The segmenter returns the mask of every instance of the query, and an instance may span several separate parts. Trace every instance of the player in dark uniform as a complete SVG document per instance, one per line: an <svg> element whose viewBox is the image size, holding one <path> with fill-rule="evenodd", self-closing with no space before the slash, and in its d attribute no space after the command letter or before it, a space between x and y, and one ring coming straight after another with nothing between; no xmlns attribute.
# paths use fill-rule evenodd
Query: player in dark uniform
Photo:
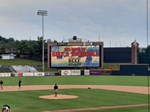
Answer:
<svg viewBox="0 0 150 112"><path fill-rule="evenodd" d="M21 84L22 82L19 78L18 84L19 88L21 88Z"/></svg>
<svg viewBox="0 0 150 112"><path fill-rule="evenodd" d="M55 97L57 97L58 89L58 85L56 83L54 86L54 91Z"/></svg>
<svg viewBox="0 0 150 112"><path fill-rule="evenodd" d="M3 81L1 79L0 84L2 90L3 88Z"/></svg>
<svg viewBox="0 0 150 112"><path fill-rule="evenodd" d="M2 112L11 112L10 107L9 105L3 105L2 110Z"/></svg>

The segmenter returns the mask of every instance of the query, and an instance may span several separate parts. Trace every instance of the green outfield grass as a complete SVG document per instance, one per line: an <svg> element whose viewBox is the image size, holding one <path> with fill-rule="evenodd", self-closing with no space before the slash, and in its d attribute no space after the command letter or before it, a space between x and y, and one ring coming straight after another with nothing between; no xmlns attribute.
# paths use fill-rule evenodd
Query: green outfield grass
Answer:
<svg viewBox="0 0 150 112"><path fill-rule="evenodd" d="M130 93L122 92L110 91L106 90L88 89L66 89L58 91L61 94L76 95L80 97L79 98L66 100L51 100L39 99L38 97L42 95L46 95L53 94L52 90L35 91L15 92L10 92L0 93L1 94L0 98L1 100L0 105L6 104L10 104L12 108L15 112L38 112L46 110L68 109L75 108L84 108L91 107L106 106L119 105L134 104L147 103L147 97L146 95Z"/></svg>
<svg viewBox="0 0 150 112"><path fill-rule="evenodd" d="M101 110L89 111L85 111L88 112L149 112L148 109L148 107L137 107L135 108L131 107L129 108L117 109L105 110Z"/></svg>
<svg viewBox="0 0 150 112"><path fill-rule="evenodd" d="M16 85L18 83L18 79L22 79L23 86L24 85L43 85L56 84L54 83L61 84L73 84L82 85L80 84L87 85L89 84L94 85L118 85L135 86L147 86L148 82L148 77L144 76L47 76L43 77L15 77L5 78L0 78L0 80L2 79L4 81L4 85Z"/></svg>
<svg viewBox="0 0 150 112"><path fill-rule="evenodd" d="M59 93L62 94L76 95L80 97L76 99L60 100L51 100L39 99L38 97L42 95L48 95L53 94L53 90L46 90L28 91L6 92L0 92L0 105L7 104L9 104L14 112L40 112L46 110L68 109L75 108L86 108L90 107L109 106L116 105L137 104L143 104L147 103L147 95L131 93L105 90L91 89L62 89L64 90L59 90ZM147 77L141 76L49 76L45 77L19 77L1 78L4 82L4 86L7 85L18 85L18 79L21 79L23 85L52 85L56 83L59 85L63 84L82 85L90 84L97 85L116 85L137 86L147 86ZM133 108L129 107L131 108L121 109L116 109L97 111L88 111L91 112L148 112L147 107L139 107Z"/></svg>

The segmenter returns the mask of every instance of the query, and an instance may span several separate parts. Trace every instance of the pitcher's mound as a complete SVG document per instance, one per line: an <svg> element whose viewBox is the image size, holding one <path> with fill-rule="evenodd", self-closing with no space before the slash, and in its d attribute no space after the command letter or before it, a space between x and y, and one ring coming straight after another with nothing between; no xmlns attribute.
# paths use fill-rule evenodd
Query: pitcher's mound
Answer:
<svg viewBox="0 0 150 112"><path fill-rule="evenodd" d="M58 94L56 98L55 95L51 95L39 96L39 98L48 99L69 99L78 98L78 96L70 95L68 95Z"/></svg>

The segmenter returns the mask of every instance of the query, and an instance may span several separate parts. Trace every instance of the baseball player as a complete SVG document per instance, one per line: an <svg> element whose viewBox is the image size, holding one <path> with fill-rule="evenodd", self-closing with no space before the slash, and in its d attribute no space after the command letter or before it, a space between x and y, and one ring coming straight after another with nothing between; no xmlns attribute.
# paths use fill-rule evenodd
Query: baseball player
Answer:
<svg viewBox="0 0 150 112"><path fill-rule="evenodd" d="M22 82L19 78L18 84L19 88L21 88L21 84Z"/></svg>
<svg viewBox="0 0 150 112"><path fill-rule="evenodd" d="M0 84L2 90L3 88L3 81L1 79Z"/></svg>
<svg viewBox="0 0 150 112"><path fill-rule="evenodd" d="M58 85L56 83L54 86L54 91L55 97L57 97L58 89Z"/></svg>

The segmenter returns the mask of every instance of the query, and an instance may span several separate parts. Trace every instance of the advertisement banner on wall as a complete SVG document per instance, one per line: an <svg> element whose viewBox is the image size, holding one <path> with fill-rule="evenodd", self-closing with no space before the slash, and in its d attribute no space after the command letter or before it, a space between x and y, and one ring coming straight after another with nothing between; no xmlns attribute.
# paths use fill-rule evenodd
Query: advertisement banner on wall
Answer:
<svg viewBox="0 0 150 112"><path fill-rule="evenodd" d="M90 75L100 75L100 70L90 70Z"/></svg>
<svg viewBox="0 0 150 112"><path fill-rule="evenodd" d="M84 70L84 75L90 75L90 71L88 70Z"/></svg>
<svg viewBox="0 0 150 112"><path fill-rule="evenodd" d="M23 73L23 76L33 76L33 73L30 73L26 72L28 73Z"/></svg>
<svg viewBox="0 0 150 112"><path fill-rule="evenodd" d="M18 77L18 73L13 72L15 73L10 73L11 75L11 77Z"/></svg>
<svg viewBox="0 0 150 112"><path fill-rule="evenodd" d="M81 75L81 70L71 70L71 75Z"/></svg>
<svg viewBox="0 0 150 112"><path fill-rule="evenodd" d="M10 77L11 75L11 73L0 73L0 77Z"/></svg>
<svg viewBox="0 0 150 112"><path fill-rule="evenodd" d="M18 77L18 73L12 73L12 76Z"/></svg>
<svg viewBox="0 0 150 112"><path fill-rule="evenodd" d="M44 73L44 76L54 76L55 74L55 72L48 72Z"/></svg>
<svg viewBox="0 0 150 112"><path fill-rule="evenodd" d="M23 76L23 72L18 72L18 76L21 77Z"/></svg>
<svg viewBox="0 0 150 112"><path fill-rule="evenodd" d="M33 76L44 76L44 72L35 72L34 71Z"/></svg>
<svg viewBox="0 0 150 112"><path fill-rule="evenodd" d="M69 70L61 70L61 75L63 76L67 76L71 75L71 71Z"/></svg>

